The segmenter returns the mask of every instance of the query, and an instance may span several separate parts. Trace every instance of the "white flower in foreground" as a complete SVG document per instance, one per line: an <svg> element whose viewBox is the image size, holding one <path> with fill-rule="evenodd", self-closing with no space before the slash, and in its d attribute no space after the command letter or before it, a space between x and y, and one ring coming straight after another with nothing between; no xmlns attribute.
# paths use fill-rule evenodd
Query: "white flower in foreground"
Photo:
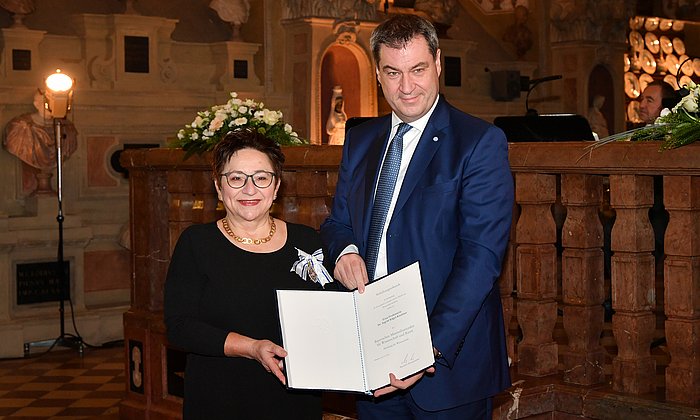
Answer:
<svg viewBox="0 0 700 420"><path fill-rule="evenodd" d="M191 124L192 128L200 127L203 122L203 118L201 116L197 116L193 122Z"/></svg>
<svg viewBox="0 0 700 420"><path fill-rule="evenodd" d="M698 104L695 95L691 94L687 95L680 100L679 106L684 108L684 109L690 113L693 113L698 112Z"/></svg>
<svg viewBox="0 0 700 420"><path fill-rule="evenodd" d="M263 109L263 115L262 119L265 124L272 125L276 124L279 120L279 117L276 111L271 111L267 109Z"/></svg>
<svg viewBox="0 0 700 420"><path fill-rule="evenodd" d="M240 117L238 118L237 118L233 121L236 126L241 126L247 124L248 120L248 119L244 117Z"/></svg>
<svg viewBox="0 0 700 420"><path fill-rule="evenodd" d="M245 106L241 106L238 108L238 112L242 113L246 113L248 112L248 108Z"/></svg>
<svg viewBox="0 0 700 420"><path fill-rule="evenodd" d="M292 126L290 124L286 123L285 123L284 127L284 131L287 133L291 133L292 131Z"/></svg>
<svg viewBox="0 0 700 420"><path fill-rule="evenodd" d="M225 117L220 118L217 116L210 124L208 128L208 131L212 132L212 134L220 129L223 125L225 118Z"/></svg>

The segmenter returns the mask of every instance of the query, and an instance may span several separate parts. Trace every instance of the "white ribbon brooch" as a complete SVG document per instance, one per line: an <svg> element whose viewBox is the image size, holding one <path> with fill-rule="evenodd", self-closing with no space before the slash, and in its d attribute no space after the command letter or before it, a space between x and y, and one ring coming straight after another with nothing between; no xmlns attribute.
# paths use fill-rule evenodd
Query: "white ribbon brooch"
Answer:
<svg viewBox="0 0 700 420"><path fill-rule="evenodd" d="M291 272L295 272L305 281L309 279L314 282L319 283L322 287L333 281L333 279L322 264L324 257L322 249L316 250L313 254L309 254L297 248L295 248L298 252L299 260L294 263L290 271Z"/></svg>

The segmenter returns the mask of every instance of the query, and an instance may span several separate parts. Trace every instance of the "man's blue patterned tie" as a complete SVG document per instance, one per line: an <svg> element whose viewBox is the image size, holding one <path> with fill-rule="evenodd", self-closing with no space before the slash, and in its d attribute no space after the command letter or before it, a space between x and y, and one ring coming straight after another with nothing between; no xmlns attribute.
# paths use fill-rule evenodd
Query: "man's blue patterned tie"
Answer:
<svg viewBox="0 0 700 420"><path fill-rule="evenodd" d="M381 238L394 190L401 162L401 158L403 145L403 136L412 128L409 124L401 123L398 127L397 131L390 144L380 173L371 215L366 256L365 259L369 280L373 281Z"/></svg>

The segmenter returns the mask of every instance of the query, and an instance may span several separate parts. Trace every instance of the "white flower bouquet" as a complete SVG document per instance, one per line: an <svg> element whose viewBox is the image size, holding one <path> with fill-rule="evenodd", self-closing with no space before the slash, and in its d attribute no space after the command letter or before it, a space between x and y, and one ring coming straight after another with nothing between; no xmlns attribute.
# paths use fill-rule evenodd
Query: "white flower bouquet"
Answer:
<svg viewBox="0 0 700 420"><path fill-rule="evenodd" d="M306 140L300 138L290 125L283 122L283 115L281 111L275 111L265 108L263 103L259 103L251 99L239 99L236 92L231 92L229 101L222 105L216 105L205 111L200 111L192 122L178 131L176 140L172 143L172 147L182 147L186 152L186 158L195 153L201 154L212 149L230 131L244 128L256 130L281 145L298 145L307 144Z"/></svg>

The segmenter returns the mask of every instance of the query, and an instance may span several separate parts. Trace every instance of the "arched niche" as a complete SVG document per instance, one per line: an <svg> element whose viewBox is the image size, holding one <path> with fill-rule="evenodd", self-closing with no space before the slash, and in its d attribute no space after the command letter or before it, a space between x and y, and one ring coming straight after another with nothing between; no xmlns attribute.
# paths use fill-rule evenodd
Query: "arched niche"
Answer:
<svg viewBox="0 0 700 420"><path fill-rule="evenodd" d="M325 127L330 112L331 100L334 86L342 86L345 104L344 108L348 118L362 116L377 116L377 92L374 68L372 62L364 49L354 41L354 37L350 37L346 34L342 34L324 50L320 58L320 68L317 87L317 98L311 131L317 135L310 135L316 144L328 144L328 137Z"/></svg>
<svg viewBox="0 0 700 420"><path fill-rule="evenodd" d="M591 70L588 81L588 104L589 110L593 103L593 99L599 95L604 97L605 101L601 109L601 111L607 123L608 130L611 134L615 132L615 112L616 102L615 87L612 76L607 68L603 64L598 64Z"/></svg>
<svg viewBox="0 0 700 420"><path fill-rule="evenodd" d="M361 115L360 93L358 88L360 85L360 70L358 61L354 54L347 48L337 44L330 47L323 56L321 67L321 85L320 90L321 102L322 144L328 144L328 136L325 129L325 123L329 116L331 108L331 100L334 86L341 86L343 90L344 108L348 118Z"/></svg>

